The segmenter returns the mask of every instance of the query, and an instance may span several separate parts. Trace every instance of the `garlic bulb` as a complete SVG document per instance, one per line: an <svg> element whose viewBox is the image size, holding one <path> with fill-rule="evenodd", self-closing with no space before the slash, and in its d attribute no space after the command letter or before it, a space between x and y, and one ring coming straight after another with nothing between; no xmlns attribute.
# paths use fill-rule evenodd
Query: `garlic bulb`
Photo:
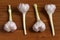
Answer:
<svg viewBox="0 0 60 40"><path fill-rule="evenodd" d="M26 13L29 9L29 4L20 3L18 7L18 9L21 13L22 11L22 14Z"/></svg>
<svg viewBox="0 0 60 40"><path fill-rule="evenodd" d="M42 21L38 20L33 26L33 30L36 32L40 31L41 32L45 31L46 28L44 23Z"/></svg>
<svg viewBox="0 0 60 40"><path fill-rule="evenodd" d="M45 31L46 27L45 26L45 22L44 24L42 20L41 22L41 19L39 17L37 6L37 4L34 4L34 8L35 8L37 21L33 26L33 30L36 32L40 31L41 32Z"/></svg>
<svg viewBox="0 0 60 40"><path fill-rule="evenodd" d="M4 29L5 31L10 32L11 31L12 32L16 30L17 28L16 24L14 23L16 22L10 21L9 21L5 24Z"/></svg>
<svg viewBox="0 0 60 40"><path fill-rule="evenodd" d="M57 7L53 4L47 4L49 5L45 5L45 9L47 13L49 16L51 26L52 30L52 33L54 37L55 35L55 34L53 22L52 15L54 12L56 8Z"/></svg>
<svg viewBox="0 0 60 40"><path fill-rule="evenodd" d="M16 23L12 21L12 16L11 9L11 5L8 5L9 9L8 8L9 16L9 20L4 26L4 30L8 32L12 32L16 30L17 28L16 24L14 24Z"/></svg>
<svg viewBox="0 0 60 40"><path fill-rule="evenodd" d="M27 35L26 29L26 25L25 18L26 14L29 9L29 4L20 3L18 7L18 9L21 13L22 11L23 17L23 22L24 34Z"/></svg>
<svg viewBox="0 0 60 40"><path fill-rule="evenodd" d="M55 12L56 6L53 4L47 4L49 5L45 5L45 10L46 10L48 14L53 14Z"/></svg>

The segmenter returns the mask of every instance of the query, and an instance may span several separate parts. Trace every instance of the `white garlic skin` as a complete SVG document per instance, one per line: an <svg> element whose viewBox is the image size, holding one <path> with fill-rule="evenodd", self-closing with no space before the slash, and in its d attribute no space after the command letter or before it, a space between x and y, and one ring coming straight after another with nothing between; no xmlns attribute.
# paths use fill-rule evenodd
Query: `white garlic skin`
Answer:
<svg viewBox="0 0 60 40"><path fill-rule="evenodd" d="M33 30L36 32L40 31L41 32L45 31L46 28L44 23L43 22L39 20L39 21L36 22L33 26Z"/></svg>
<svg viewBox="0 0 60 40"><path fill-rule="evenodd" d="M16 24L12 21L8 21L4 26L4 30L7 32L12 32L16 30L17 28Z"/></svg>
<svg viewBox="0 0 60 40"><path fill-rule="evenodd" d="M26 13L29 9L29 4L20 3L18 7L18 10L23 13Z"/></svg>
<svg viewBox="0 0 60 40"><path fill-rule="evenodd" d="M49 5L45 5L45 9L47 12L48 13L54 13L54 12L56 8L57 7L53 4L47 4Z"/></svg>

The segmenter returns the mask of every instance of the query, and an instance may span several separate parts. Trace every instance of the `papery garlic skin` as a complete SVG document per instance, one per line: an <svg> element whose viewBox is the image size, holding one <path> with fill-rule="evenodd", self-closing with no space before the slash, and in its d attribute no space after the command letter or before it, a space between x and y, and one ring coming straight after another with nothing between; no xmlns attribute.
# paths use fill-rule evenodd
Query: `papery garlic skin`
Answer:
<svg viewBox="0 0 60 40"><path fill-rule="evenodd" d="M47 4L49 5L45 5L45 9L47 12L48 13L54 13L54 12L56 8L57 7L53 4Z"/></svg>
<svg viewBox="0 0 60 40"><path fill-rule="evenodd" d="M40 31L41 32L45 31L46 28L44 23L43 22L39 20L39 21L36 22L33 26L33 30L36 32Z"/></svg>
<svg viewBox="0 0 60 40"><path fill-rule="evenodd" d="M20 3L18 7L19 11L23 13L26 13L29 9L29 4Z"/></svg>
<svg viewBox="0 0 60 40"><path fill-rule="evenodd" d="M17 28L16 24L12 21L8 21L4 26L4 30L8 32L12 31L10 32L12 32L16 30Z"/></svg>

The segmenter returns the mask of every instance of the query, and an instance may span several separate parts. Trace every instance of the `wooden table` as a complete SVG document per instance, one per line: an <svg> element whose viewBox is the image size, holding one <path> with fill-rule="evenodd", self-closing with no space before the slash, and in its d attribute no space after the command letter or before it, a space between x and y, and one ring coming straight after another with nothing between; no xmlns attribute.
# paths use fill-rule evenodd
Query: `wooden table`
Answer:
<svg viewBox="0 0 60 40"><path fill-rule="evenodd" d="M60 40L60 0L0 0L0 40ZM41 14L39 14L41 18L41 19L46 25L46 30L45 31L41 33L39 32L37 33L32 30L32 28L33 24L37 21L36 20L35 14L33 6L34 3L37 3L39 12ZM13 5L12 6L13 20L17 25L18 29L14 32L12 33L8 33L3 30L4 24L8 21L8 17L7 6L9 4ZM53 37L51 33L51 27L50 29L49 19L47 14L45 10L44 11L44 6L47 4L55 4L57 8L53 16L53 18L55 29L56 35ZM23 28L22 23L22 14L18 11L17 7L19 3L28 3L30 6L30 8L28 12L27 13L26 18L27 32L28 34L26 36L23 34L23 30L22 26Z"/></svg>

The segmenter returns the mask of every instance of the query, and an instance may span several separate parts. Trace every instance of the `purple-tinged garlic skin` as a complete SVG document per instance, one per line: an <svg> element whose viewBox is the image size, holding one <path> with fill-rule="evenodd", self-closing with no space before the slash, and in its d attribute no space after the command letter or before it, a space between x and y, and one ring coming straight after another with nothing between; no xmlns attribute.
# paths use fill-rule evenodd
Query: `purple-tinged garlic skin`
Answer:
<svg viewBox="0 0 60 40"><path fill-rule="evenodd" d="M47 12L48 13L54 13L54 12L56 8L57 7L53 4L47 4L46 6L45 4L45 9Z"/></svg>
<svg viewBox="0 0 60 40"><path fill-rule="evenodd" d="M17 28L16 24L12 21L8 21L4 26L4 30L7 32L12 32L16 30Z"/></svg>
<svg viewBox="0 0 60 40"><path fill-rule="evenodd" d="M40 32L38 31L42 32L45 31L46 28L44 23L42 21L38 20L33 26L33 30L36 32Z"/></svg>
<svg viewBox="0 0 60 40"><path fill-rule="evenodd" d="M29 4L20 3L18 7L18 10L23 13L26 13L29 9Z"/></svg>

